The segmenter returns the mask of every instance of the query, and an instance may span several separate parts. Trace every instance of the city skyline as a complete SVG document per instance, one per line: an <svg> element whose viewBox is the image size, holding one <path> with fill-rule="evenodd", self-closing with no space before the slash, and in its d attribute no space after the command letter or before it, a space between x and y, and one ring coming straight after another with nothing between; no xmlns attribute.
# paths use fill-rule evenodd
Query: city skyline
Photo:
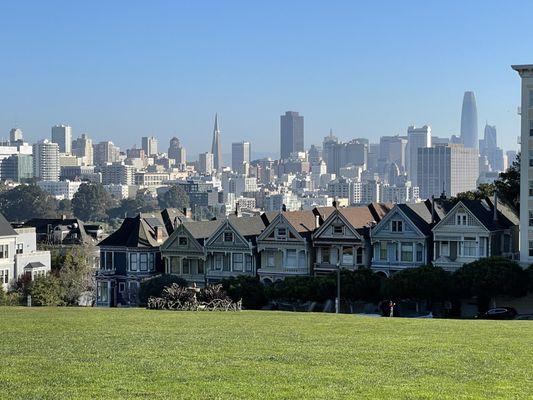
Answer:
<svg viewBox="0 0 533 400"><path fill-rule="evenodd" d="M465 91L473 90L476 94L479 122L497 125L502 148L516 150L520 119L516 113L520 100L507 64L525 59L530 52L528 46L520 47L515 43L527 14L516 9L478 2L452 2L439 6L414 2L402 5L356 5L337 3L330 7L285 5L286 13L280 14L272 4L264 5L254 14L238 3L211 6L158 4L145 13L147 21L158 21L147 29L130 22L145 12L143 5L135 4L127 8L115 3L105 6L63 4L53 10L65 24L56 24L46 16L52 7L38 3L6 6L3 10L4 20L0 32L5 39L4 57L18 62L0 65L0 74L7 77L0 105L0 137L7 137L11 128L21 126L28 141L38 141L55 124L65 123L73 127L74 137L86 132L96 143L109 138L122 148L129 148L144 136L156 136L162 144L177 136L192 155L209 150L196 138L210 135L213 115L219 112L224 133L222 153L229 154L231 143L242 140L254 142L254 146L273 153L279 150L278 118L285 110L295 110L306 117L306 146L320 143L331 127L343 141L362 136L376 143L380 136L403 134L408 126L430 125L436 136L460 135L461 99ZM336 21L335 29L315 29L325 21ZM14 24L23 13L27 27L23 32ZM37 56L51 66L45 72L35 60ZM492 63L486 63L486 44L490 42ZM387 99L387 118L382 118L383 99ZM274 25L284 26L289 19L292 27L273 30ZM505 18L515 21L514 25L499 23ZM416 24L405 24L405 19L416 20ZM392 8L395 12L383 13L384 8ZM285 60L281 70L275 63ZM128 44L130 35L137 46ZM178 54L165 59L159 55ZM217 24L204 24L216 18ZM123 14L129 18L113 18ZM93 21L99 29L91 29ZM301 16L294 22L295 13Z"/></svg>

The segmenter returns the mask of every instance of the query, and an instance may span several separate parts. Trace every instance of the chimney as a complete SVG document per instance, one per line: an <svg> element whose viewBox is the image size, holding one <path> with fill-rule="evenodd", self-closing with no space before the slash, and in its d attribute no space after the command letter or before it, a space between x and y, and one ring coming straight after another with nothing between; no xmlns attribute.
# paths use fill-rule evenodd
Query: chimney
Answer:
<svg viewBox="0 0 533 400"><path fill-rule="evenodd" d="M284 204L282 204L282 212L286 212L287 210L286 205Z"/></svg>
<svg viewBox="0 0 533 400"><path fill-rule="evenodd" d="M337 208L338 204L336 199L334 200L333 200L332 204L335 209Z"/></svg>
<svg viewBox="0 0 533 400"><path fill-rule="evenodd" d="M431 224L433 225L435 222L435 198L433 194L431 197Z"/></svg>
<svg viewBox="0 0 533 400"><path fill-rule="evenodd" d="M235 216L238 217L239 217L239 202L236 202L235 207Z"/></svg>
<svg viewBox="0 0 533 400"><path fill-rule="evenodd" d="M318 229L320 226L320 217L319 215L315 215L315 229Z"/></svg>
<svg viewBox="0 0 533 400"><path fill-rule="evenodd" d="M162 227L158 226L157 225L154 229L155 233L155 238L158 243L162 243L164 241L163 238L163 231Z"/></svg>
<svg viewBox="0 0 533 400"><path fill-rule="evenodd" d="M494 222L497 222L498 220L498 213L497 204L498 206L497 194L495 190L494 195L494 201L493 208L494 206L493 218Z"/></svg>

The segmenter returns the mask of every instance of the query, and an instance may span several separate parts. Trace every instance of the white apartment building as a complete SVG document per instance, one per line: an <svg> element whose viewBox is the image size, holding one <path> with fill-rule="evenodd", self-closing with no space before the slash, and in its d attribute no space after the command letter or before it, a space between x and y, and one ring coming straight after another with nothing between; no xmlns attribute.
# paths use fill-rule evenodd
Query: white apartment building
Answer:
<svg viewBox="0 0 533 400"><path fill-rule="evenodd" d="M132 166L119 163L113 163L101 167L102 179L102 183L105 185L109 184L113 184L134 185L134 176L135 168Z"/></svg>
<svg viewBox="0 0 533 400"><path fill-rule="evenodd" d="M59 181L60 171L59 145L48 140L49 139L44 139L33 145L33 163L34 175L38 180Z"/></svg>
<svg viewBox="0 0 533 400"><path fill-rule="evenodd" d="M128 198L134 198L136 193L138 189L135 185L111 184L103 185L104 189L108 192L110 196L118 200L122 200Z"/></svg>
<svg viewBox="0 0 533 400"><path fill-rule="evenodd" d="M64 181L38 181L37 184L40 188L54 197L59 200L67 199L72 200L75 194L79 188L84 182L78 181L74 181L66 180Z"/></svg>

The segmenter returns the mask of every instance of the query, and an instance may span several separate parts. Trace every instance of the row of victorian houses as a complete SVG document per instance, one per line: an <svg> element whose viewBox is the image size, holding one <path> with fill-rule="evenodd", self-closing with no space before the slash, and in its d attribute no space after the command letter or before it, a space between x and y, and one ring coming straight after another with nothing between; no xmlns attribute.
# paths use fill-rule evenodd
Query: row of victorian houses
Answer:
<svg viewBox="0 0 533 400"><path fill-rule="evenodd" d="M387 276L404 269L431 263L452 271L467 263L483 257L499 255L512 258L518 253L518 217L510 208L494 199L452 201L444 199L437 199L415 204L384 204L374 203L358 207L317 207L309 211L271 212L255 216L241 217L232 214L228 218L208 221L192 221L179 210L167 209L160 213L141 214L132 218L126 218L118 230L99 243L100 251L100 267L97 274L97 306L134 305L136 292L144 279L161 274L173 274L198 285L213 283L228 277L241 275L258 276L263 283L268 284L289 276L306 276L330 273L338 268L355 269L363 266L370 267L378 273Z"/></svg>

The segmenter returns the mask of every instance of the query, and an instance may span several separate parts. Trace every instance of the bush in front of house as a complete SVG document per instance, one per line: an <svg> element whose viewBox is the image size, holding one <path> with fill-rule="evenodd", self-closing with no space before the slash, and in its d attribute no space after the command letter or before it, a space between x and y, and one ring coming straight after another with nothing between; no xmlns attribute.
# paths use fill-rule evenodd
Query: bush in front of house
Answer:
<svg viewBox="0 0 533 400"><path fill-rule="evenodd" d="M168 274L164 274L145 280L141 282L138 294L138 301L140 306L146 306L150 297L161 297L165 288L171 286L172 284L176 284L181 287L186 287L188 283L185 279L177 276Z"/></svg>
<svg viewBox="0 0 533 400"><path fill-rule="evenodd" d="M241 275L242 276L232 277L225 279L221 282L223 288L229 297L235 302L242 300L243 309L260 309L267 304L268 300L266 296L264 286L260 281L258 277L256 277Z"/></svg>
<svg viewBox="0 0 533 400"><path fill-rule="evenodd" d="M28 290L28 294L31 295L32 305L39 306L57 306L64 305L64 288L62 287L60 279L56 276L52 274L46 274L33 280L29 286Z"/></svg>

